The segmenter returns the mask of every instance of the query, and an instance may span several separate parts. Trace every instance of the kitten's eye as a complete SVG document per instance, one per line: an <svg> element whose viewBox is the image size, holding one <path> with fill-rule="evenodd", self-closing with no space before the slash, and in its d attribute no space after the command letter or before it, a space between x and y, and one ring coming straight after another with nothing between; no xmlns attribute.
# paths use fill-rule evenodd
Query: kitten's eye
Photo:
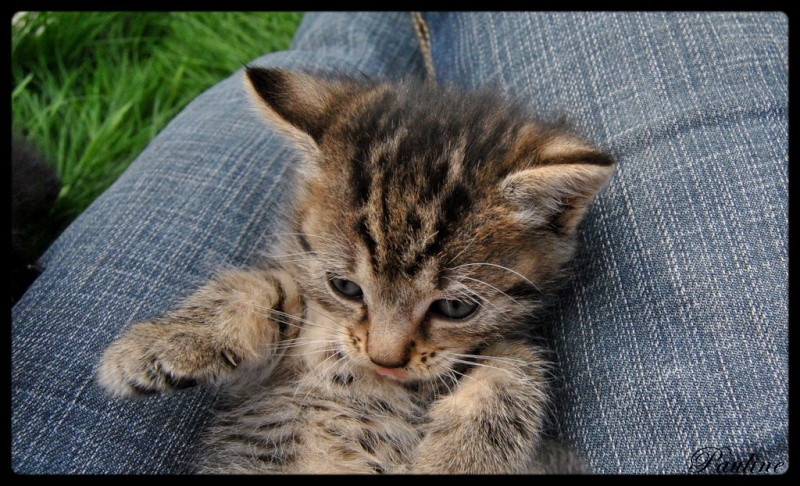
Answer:
<svg viewBox="0 0 800 486"><path fill-rule="evenodd" d="M330 282L333 288L340 294L345 297L353 299L359 299L363 296L363 292L360 286L350 280L339 278L331 278Z"/></svg>
<svg viewBox="0 0 800 486"><path fill-rule="evenodd" d="M478 306L477 302L472 302L453 300L440 299L433 302L431 306L431 311L442 316L452 319L465 319L474 313Z"/></svg>

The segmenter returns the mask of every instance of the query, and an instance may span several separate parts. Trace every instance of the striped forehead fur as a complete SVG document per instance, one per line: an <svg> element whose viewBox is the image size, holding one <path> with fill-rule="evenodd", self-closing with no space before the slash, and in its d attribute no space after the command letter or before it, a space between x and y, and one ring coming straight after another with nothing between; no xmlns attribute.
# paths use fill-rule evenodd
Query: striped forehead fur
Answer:
<svg viewBox="0 0 800 486"><path fill-rule="evenodd" d="M573 229L582 212L571 222L562 222L564 209L582 205L575 197L559 197L558 188L524 191L525 180L541 181L542 177L520 177L521 172L549 165L612 166L614 161L560 126L541 123L521 104L490 91L468 92L415 80L392 83L342 77L323 78L279 72L261 80L273 90L264 95L256 85L253 90L267 100L268 109L312 139L315 146L306 163L314 167L302 173L317 175L305 178L309 196L298 202L298 233L302 233L302 220L313 215L315 229L328 225L366 251L375 274L388 281L412 278L427 265L440 274L452 263L476 261L515 266L520 259L552 261L552 265L542 265L535 271L546 277L571 255L571 236L557 229ZM587 192L598 191L607 175L601 172L598 185ZM537 208L536 198L546 203ZM534 253L550 254L538 259ZM523 265L525 274L534 270Z"/></svg>
<svg viewBox="0 0 800 486"><path fill-rule="evenodd" d="M521 162L511 158L515 138L529 120L521 116L522 110L489 93L465 96L452 90L441 90L421 82L408 81L395 86L377 85L357 96L343 100L348 105L332 108L346 114L320 138L324 161L346 168L346 177L338 181L348 188L349 200L340 201L360 216L356 222L357 234L370 252L379 273L389 275L400 272L412 276L426 260L440 254L446 245L467 225L472 224L496 185Z"/></svg>

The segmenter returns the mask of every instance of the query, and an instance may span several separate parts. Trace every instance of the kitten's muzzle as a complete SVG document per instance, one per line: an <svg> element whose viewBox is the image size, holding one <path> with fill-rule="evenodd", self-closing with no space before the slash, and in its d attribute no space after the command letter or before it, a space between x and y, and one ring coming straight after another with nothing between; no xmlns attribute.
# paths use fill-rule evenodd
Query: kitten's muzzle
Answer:
<svg viewBox="0 0 800 486"><path fill-rule="evenodd" d="M407 357L403 357L405 358L391 362L382 361L370 355L370 360L376 365L380 368L387 369L392 370L390 369L400 368L404 367L409 361Z"/></svg>

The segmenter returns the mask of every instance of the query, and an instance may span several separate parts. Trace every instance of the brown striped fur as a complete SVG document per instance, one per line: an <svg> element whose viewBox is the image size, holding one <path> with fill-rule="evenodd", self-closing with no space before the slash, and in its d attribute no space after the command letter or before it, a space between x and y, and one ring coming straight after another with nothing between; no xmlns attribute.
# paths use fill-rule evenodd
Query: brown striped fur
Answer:
<svg viewBox="0 0 800 486"><path fill-rule="evenodd" d="M197 464L199 472L259 473L266 472L358 473L436 472L463 473L552 472L552 465L536 458L569 457L554 450L537 455L547 402L546 363L541 351L525 340L525 318L539 308L573 253L577 228L588 204L613 173L614 160L563 128L540 123L520 106L489 93L467 93L413 81L390 83L317 76L274 69L247 68L247 84L262 114L305 154L298 171L291 229L276 253L254 268L226 272L162 317L133 326L105 352L98 369L99 382L113 395L124 396L171 390L199 383L223 385L228 404L209 433Z"/></svg>

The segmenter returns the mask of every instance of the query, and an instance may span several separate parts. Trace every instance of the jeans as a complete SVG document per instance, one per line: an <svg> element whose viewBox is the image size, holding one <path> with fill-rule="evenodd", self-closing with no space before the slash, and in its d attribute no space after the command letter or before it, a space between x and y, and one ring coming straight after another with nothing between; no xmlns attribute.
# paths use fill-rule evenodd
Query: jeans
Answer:
<svg viewBox="0 0 800 486"><path fill-rule="evenodd" d="M596 473L685 473L732 472L732 463L750 461L760 472L784 472L788 465L788 18L780 13L685 13L425 13L437 82L470 88L489 87L526 100L546 118L563 118L618 159L618 172L590 209L581 228L581 244L567 284L546 316L546 333L557 367L550 434L583 457ZM238 72L200 96L161 132L115 184L63 233L41 259L46 269L12 311L12 363L11 466L16 473L182 473L188 471L198 439L216 399L212 390L200 388L128 401L109 400L92 377L101 352L129 323L159 315L223 267L248 264L275 240L291 185L287 171L299 158L251 109ZM366 74L385 79L426 75L424 57L409 13L308 13L289 50L253 60L254 65Z"/></svg>

